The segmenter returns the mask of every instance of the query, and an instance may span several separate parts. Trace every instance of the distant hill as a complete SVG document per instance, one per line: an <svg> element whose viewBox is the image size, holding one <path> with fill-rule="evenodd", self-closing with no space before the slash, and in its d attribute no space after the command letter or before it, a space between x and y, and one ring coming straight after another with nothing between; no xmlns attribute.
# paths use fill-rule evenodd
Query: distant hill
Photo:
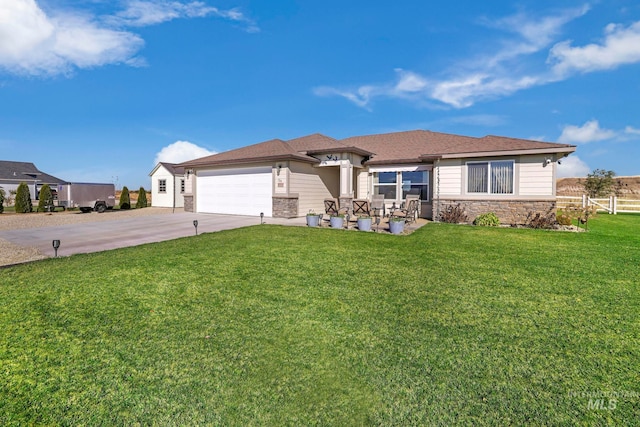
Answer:
<svg viewBox="0 0 640 427"><path fill-rule="evenodd" d="M556 183L558 196L581 196L584 192L584 187L583 185L585 178L559 178ZM635 199L640 198L640 176L632 176L628 177L615 177L614 180L620 183L619 197Z"/></svg>

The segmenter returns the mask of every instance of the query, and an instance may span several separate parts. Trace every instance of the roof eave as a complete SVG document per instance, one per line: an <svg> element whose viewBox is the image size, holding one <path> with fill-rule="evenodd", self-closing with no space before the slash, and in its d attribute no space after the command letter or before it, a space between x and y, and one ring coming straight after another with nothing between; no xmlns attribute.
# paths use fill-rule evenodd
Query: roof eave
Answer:
<svg viewBox="0 0 640 427"><path fill-rule="evenodd" d="M524 155L547 154L556 154L558 153L567 155L574 152L577 147L575 146L566 146L562 147L556 147L533 149L507 150L501 150L477 152L449 153L440 155L441 159L444 159L478 157L488 157L505 156Z"/></svg>
<svg viewBox="0 0 640 427"><path fill-rule="evenodd" d="M378 160L372 159L365 162L364 161L364 165L385 165L406 164L427 163L436 159L432 156L425 157L406 159L400 159Z"/></svg>
<svg viewBox="0 0 640 427"><path fill-rule="evenodd" d="M324 149L309 150L304 153L308 155L315 154L320 154L340 152L347 152L367 157L376 154L366 150L359 147L351 146L344 146L346 147L322 148Z"/></svg>
<svg viewBox="0 0 640 427"><path fill-rule="evenodd" d="M309 163L319 163L319 160L308 156L300 155L299 156L293 155L281 156L266 156L258 158L239 159L221 160L217 161L197 162L190 161L179 164L180 167L189 168L204 168L214 166L228 166L252 164L292 160Z"/></svg>

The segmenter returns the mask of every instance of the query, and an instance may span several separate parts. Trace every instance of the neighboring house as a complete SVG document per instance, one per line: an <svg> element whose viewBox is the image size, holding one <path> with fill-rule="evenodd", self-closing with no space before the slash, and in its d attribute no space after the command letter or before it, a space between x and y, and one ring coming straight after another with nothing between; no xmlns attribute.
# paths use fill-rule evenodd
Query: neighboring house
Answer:
<svg viewBox="0 0 640 427"><path fill-rule="evenodd" d="M6 161L0 161L0 188L4 189L7 197L9 196L11 191L15 191L22 182L26 183L30 191L31 197L34 200L38 199L41 187L47 183L54 191L59 184L63 184L67 182L60 179L40 171L37 168L33 163L26 162Z"/></svg>
<svg viewBox="0 0 640 427"><path fill-rule="evenodd" d="M185 179L184 168L173 163L159 162L149 175L151 176L151 202L153 207L184 207Z"/></svg>
<svg viewBox="0 0 640 427"><path fill-rule="evenodd" d="M495 212L504 223L522 223L530 212L544 212L555 209L557 161L575 151L576 146L495 136L477 138L417 130L404 132L359 136L338 140L319 133L286 141L277 139L181 163L191 178L186 183L185 210L206 213L292 217L302 216L311 210L323 213L323 199L338 198L342 206L349 206L354 198L369 199L375 194L383 194L387 205L399 206L409 193L421 194L421 217L437 219L440 212L453 205L461 204L471 220L481 213Z"/></svg>

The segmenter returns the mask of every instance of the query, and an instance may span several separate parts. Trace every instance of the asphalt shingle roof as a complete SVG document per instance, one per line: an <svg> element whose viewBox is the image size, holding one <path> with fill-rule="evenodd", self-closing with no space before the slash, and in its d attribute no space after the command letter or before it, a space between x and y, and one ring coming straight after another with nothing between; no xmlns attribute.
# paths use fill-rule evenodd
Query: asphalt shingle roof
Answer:
<svg viewBox="0 0 640 427"><path fill-rule="evenodd" d="M67 182L51 175L39 171L33 163L27 162L5 161L0 161L0 180L6 182L8 181L14 183L25 182L32 183L35 179L42 183L51 184L62 184Z"/></svg>
<svg viewBox="0 0 640 427"><path fill-rule="evenodd" d="M314 163L319 161L307 154L328 152L332 150L354 152L371 156L365 164L386 164L416 162L421 162L426 159L444 156L467 156L474 153L504 153L529 150L572 153L575 149L574 145L544 142L496 136L487 136L480 138L441 133L424 130L409 131L351 137L339 140L318 133L286 141L276 139L185 162L179 165L186 167L251 163L263 161L292 159Z"/></svg>

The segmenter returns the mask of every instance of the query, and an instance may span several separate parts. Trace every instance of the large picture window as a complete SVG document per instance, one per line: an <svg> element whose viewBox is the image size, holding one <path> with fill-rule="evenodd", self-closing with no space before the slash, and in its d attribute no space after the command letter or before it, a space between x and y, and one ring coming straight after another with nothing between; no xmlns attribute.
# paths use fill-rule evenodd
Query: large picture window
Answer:
<svg viewBox="0 0 640 427"><path fill-rule="evenodd" d="M386 199L401 202L410 194L416 194L420 196L420 200L425 201L429 201L429 171L426 170L422 171L400 171L378 172L373 172L373 193L377 195L383 194Z"/></svg>
<svg viewBox="0 0 640 427"><path fill-rule="evenodd" d="M514 194L514 160L507 160L505 161L471 162L467 164L467 193L473 193L496 194Z"/></svg>

